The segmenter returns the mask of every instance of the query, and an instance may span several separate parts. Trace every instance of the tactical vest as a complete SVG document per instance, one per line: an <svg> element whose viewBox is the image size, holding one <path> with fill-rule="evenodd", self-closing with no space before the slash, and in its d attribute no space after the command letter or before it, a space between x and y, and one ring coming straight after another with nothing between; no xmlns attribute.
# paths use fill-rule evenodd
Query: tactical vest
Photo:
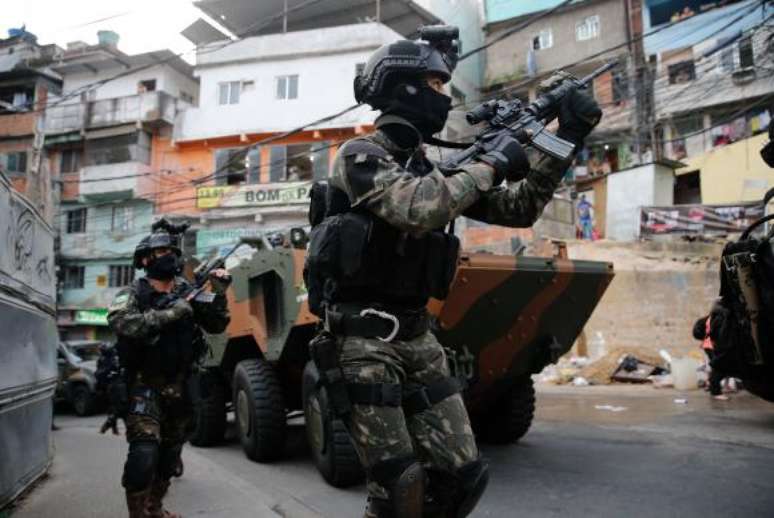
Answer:
<svg viewBox="0 0 774 518"><path fill-rule="evenodd" d="M135 341L120 337L116 345L118 349L120 365L126 369L128 381L132 382L139 372L146 379L164 379L168 384L188 375L193 364L201 354L202 334L191 317L178 320L163 327L156 342L152 345L142 341ZM192 289L187 282L177 282L174 291L168 294L155 291L146 278L139 278L135 284L136 296L140 311L163 309L173 298L185 296Z"/></svg>
<svg viewBox="0 0 774 518"><path fill-rule="evenodd" d="M304 278L308 289L310 310L318 316L323 316L325 306L352 302L410 309L425 307L429 297L445 299L455 271L459 250L459 241L457 237L439 230L429 232L419 237L414 237L392 226L369 211L351 207L346 193L325 183L316 183L312 188L310 208L310 222L312 226L309 249L304 270Z"/></svg>

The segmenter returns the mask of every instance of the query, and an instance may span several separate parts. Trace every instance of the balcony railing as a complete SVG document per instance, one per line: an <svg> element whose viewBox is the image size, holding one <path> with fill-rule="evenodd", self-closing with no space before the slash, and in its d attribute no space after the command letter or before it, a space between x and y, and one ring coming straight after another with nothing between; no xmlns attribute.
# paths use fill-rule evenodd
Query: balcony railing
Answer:
<svg viewBox="0 0 774 518"><path fill-rule="evenodd" d="M137 192L138 180L142 175L150 170L150 166L144 163L132 161L113 164L97 165L83 167L80 172L80 196L94 199L107 199L131 197Z"/></svg>
<svg viewBox="0 0 774 518"><path fill-rule="evenodd" d="M172 124L178 110L187 108L189 104L164 92L157 91L127 96L81 103L65 104L51 107L47 111L45 128L47 133L60 133L83 129L90 129L134 122L155 123L165 123Z"/></svg>

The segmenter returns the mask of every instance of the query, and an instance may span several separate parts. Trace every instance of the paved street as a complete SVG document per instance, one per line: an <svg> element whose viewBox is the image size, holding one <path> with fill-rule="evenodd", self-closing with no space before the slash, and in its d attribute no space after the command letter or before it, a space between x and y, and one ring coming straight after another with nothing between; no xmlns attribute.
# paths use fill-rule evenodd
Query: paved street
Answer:
<svg viewBox="0 0 774 518"><path fill-rule="evenodd" d="M521 444L509 447L484 447L484 453L492 462L492 481L475 516L581 516L610 517L631 516L662 517L678 516L727 517L774 516L774 406L743 394L728 402L713 402L698 390L684 394L645 387L610 387L542 387L539 392L539 412L534 427ZM305 450L302 426L293 426L290 433L287 460L271 465L260 465L245 459L238 443L232 439L218 449L185 448L186 474L174 483L169 506L187 516L220 516L357 517L362 510L364 487L343 491L328 487L317 474ZM124 439L96 434L102 417L82 419L61 414L56 418L61 430L55 433L57 456L50 476L19 507L13 517L24 518L51 516L123 516L119 478L125 450ZM685 397L686 403L674 402Z"/></svg>

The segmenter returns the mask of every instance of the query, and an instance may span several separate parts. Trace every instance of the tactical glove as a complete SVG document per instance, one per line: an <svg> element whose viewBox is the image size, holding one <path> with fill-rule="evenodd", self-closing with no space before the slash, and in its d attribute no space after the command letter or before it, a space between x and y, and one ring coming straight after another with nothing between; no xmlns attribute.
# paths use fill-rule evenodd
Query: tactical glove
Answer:
<svg viewBox="0 0 774 518"><path fill-rule="evenodd" d="M222 276L218 276L213 271L209 276L209 280L212 287L212 291L217 294L225 294L226 290L231 283L231 276L227 274Z"/></svg>
<svg viewBox="0 0 774 518"><path fill-rule="evenodd" d="M496 176L495 181L495 185L500 184L504 178L510 181L518 181L524 178L530 169L530 165L527 155L522 146L517 139L507 134L503 133L495 136L490 140L483 143L483 154L479 155L478 159L486 163L494 168Z"/></svg>
<svg viewBox="0 0 774 518"><path fill-rule="evenodd" d="M577 152L583 145L585 139L599 122L602 116L602 112L598 104L588 93L575 89L570 92L562 101L558 115L559 125L557 136L575 144Z"/></svg>
<svg viewBox="0 0 774 518"><path fill-rule="evenodd" d="M157 310L159 324L163 326L181 319L193 316L193 310L189 302L182 298L177 298L168 309Z"/></svg>

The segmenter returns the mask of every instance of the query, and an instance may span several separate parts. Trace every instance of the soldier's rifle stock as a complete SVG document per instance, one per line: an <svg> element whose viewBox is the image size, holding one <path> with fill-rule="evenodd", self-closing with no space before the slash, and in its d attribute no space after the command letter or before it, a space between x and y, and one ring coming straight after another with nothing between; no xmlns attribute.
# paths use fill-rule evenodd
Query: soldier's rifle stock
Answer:
<svg viewBox="0 0 774 518"><path fill-rule="evenodd" d="M485 122L486 126L476 137L475 141L471 146L456 153L441 163L441 170L456 171L461 166L472 161L485 152L488 143L503 133L508 133L522 142L535 148L545 154L563 160L571 158L575 145L547 131L546 126L557 117L562 101L572 90L585 88L597 77L616 66L615 61L601 66L585 77L580 79L569 76L551 89L543 93L532 102L526 105L519 100L492 100L481 104L466 114L466 121L472 125Z"/></svg>

